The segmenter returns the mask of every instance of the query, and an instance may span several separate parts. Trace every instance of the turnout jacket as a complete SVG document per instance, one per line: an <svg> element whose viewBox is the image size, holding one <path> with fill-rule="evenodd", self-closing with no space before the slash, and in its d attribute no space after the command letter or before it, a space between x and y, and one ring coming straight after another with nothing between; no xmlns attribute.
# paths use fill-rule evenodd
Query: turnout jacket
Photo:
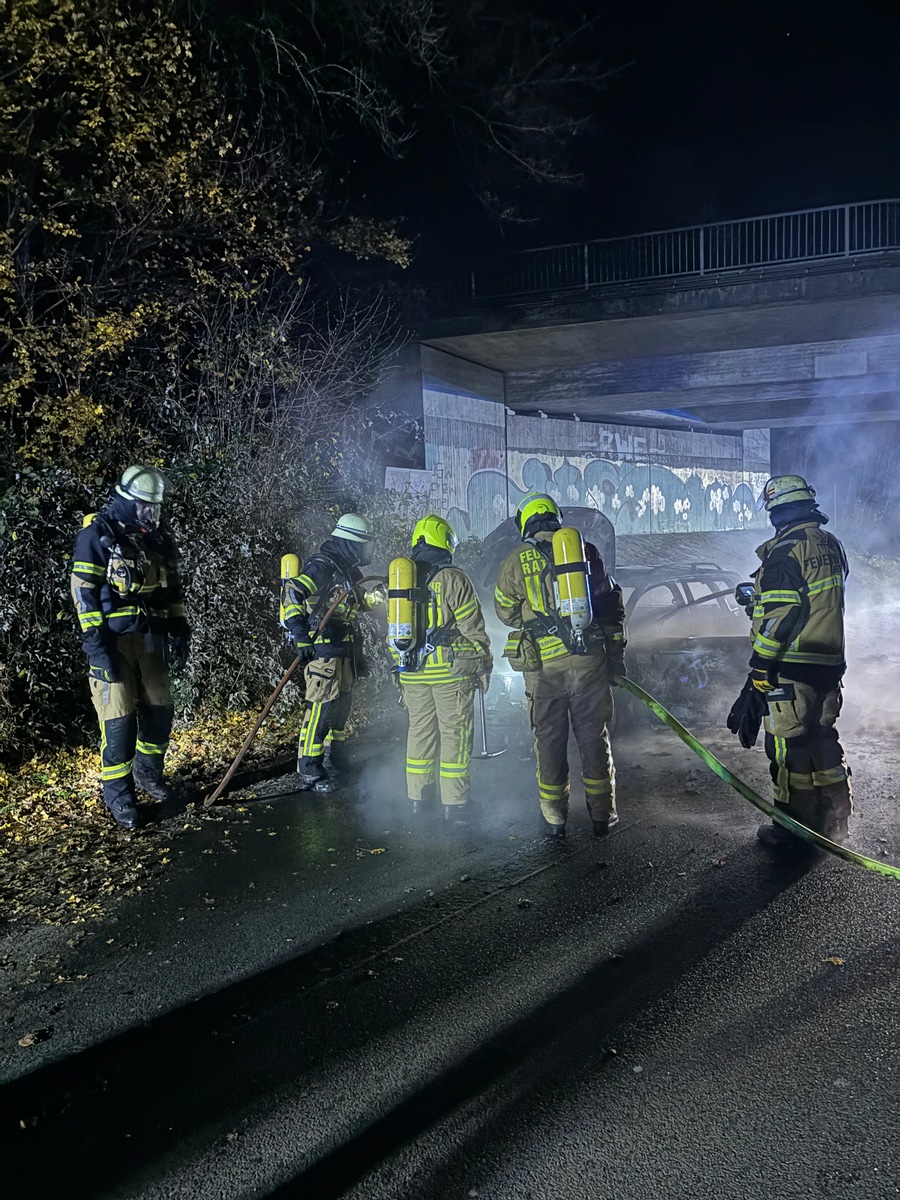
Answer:
<svg viewBox="0 0 900 1200"><path fill-rule="evenodd" d="M360 569L343 555L338 539L325 540L318 552L304 563L298 576L282 580L281 598L284 614L284 626L292 636L297 647L313 646L317 657L346 657L352 655L355 622L362 607L373 607L379 600L369 601L359 592L359 583L363 577ZM315 629L340 592L346 593L320 633L314 637Z"/></svg>
<svg viewBox="0 0 900 1200"><path fill-rule="evenodd" d="M822 529L819 521L809 520L790 525L757 549L761 564L754 576L754 601L752 613L752 650L750 666L756 668L775 668L787 678L805 679L804 668L828 668L839 677L845 668L844 647L844 586L849 570L844 548L836 537Z"/></svg>
<svg viewBox="0 0 900 1200"><path fill-rule="evenodd" d="M102 510L80 531L75 544L70 583L72 596L83 637L82 648L89 658L109 652L119 634L138 633L148 636L165 634L186 635L189 631L177 565L178 553L172 534L164 524L154 532L142 535L126 534L121 525Z"/></svg>
<svg viewBox="0 0 900 1200"><path fill-rule="evenodd" d="M437 684L450 682L461 677L473 677L488 674L492 668L492 656L481 607L470 579L463 571L449 564L435 567L425 562L417 562L417 587L426 593L427 599L419 602L424 628L417 647L419 658L417 669L400 671L400 681L407 684ZM398 664L401 656L391 647L392 656Z"/></svg>
<svg viewBox="0 0 900 1200"><path fill-rule="evenodd" d="M552 629L565 629L564 623L557 613L553 584L552 533L541 531L511 552L501 564L495 590L495 610L501 622L514 629L526 629L535 635L542 664L570 654L564 638ZM589 566L589 582L593 619L585 637L586 654L620 660L626 646L624 606L621 589L610 576L596 547L585 541L586 560Z"/></svg>

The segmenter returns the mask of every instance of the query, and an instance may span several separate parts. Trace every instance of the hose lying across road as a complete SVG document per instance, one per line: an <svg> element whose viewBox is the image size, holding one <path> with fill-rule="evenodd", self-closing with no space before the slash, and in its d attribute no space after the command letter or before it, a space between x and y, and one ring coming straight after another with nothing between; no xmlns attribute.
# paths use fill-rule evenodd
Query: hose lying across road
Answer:
<svg viewBox="0 0 900 1200"><path fill-rule="evenodd" d="M626 677L617 680L617 684L636 698L677 734L679 738L694 751L712 772L721 778L758 809L794 835L846 861L887 877L900 880L900 867L877 861L836 843L799 823L764 799L738 777L692 734L656 699Z"/></svg>

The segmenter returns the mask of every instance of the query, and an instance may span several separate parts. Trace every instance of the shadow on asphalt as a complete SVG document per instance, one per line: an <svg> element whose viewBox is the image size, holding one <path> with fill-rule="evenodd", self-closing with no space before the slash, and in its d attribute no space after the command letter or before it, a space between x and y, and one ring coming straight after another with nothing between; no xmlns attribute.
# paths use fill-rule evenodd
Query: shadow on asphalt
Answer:
<svg viewBox="0 0 900 1200"><path fill-rule="evenodd" d="M453 915L455 909L443 902L438 913L430 896L386 918L347 929L324 944L10 1082L0 1087L0 1160L13 1177L29 1178L28 1197L88 1196L119 1181L191 1140L208 1141L231 1130L247 1109L309 1071L410 1020L421 1003L416 995L399 995L390 1009L375 1010L351 1032L330 1029L324 989L360 985L361 994L370 987L364 963L404 939ZM456 911L469 908L485 895L484 881L475 876L466 887L456 886L453 899ZM499 952L482 970L487 975L504 957ZM521 872L531 866L527 849ZM473 966L469 979L480 974ZM556 854L545 863L557 864Z"/></svg>
<svg viewBox="0 0 900 1200"><path fill-rule="evenodd" d="M737 900L722 905L722 879L709 880L686 910L620 959L606 959L521 1019L514 1022L360 1132L268 1195L266 1200L288 1200L312 1197L323 1200L340 1197L373 1169L460 1108L500 1082L517 1075L521 1083L502 1107L514 1107L584 1064L586 1049L609 1039L659 995L672 988L684 974L756 914L810 871L817 860L807 858L761 871L755 893L735 893ZM446 1166L439 1165L431 1179L417 1179L416 1197L420 1200L445 1200ZM758 850L747 848L744 858L759 860Z"/></svg>
<svg viewBox="0 0 900 1200"><path fill-rule="evenodd" d="M501 1096L491 1105L487 1135L483 1122L456 1142L451 1157L434 1162L422 1156L423 1169L416 1172L415 1200L447 1200L449 1182L471 1171L471 1163L484 1162L485 1144L489 1140L492 1162L509 1162L521 1137L520 1121L524 1107L561 1082L567 1084L590 1064L594 1079L613 1056L596 1044L583 1013L560 1036L548 1039L512 1066ZM822 1029L837 1006L858 1001L861 990L878 985L891 990L897 975L900 937L884 941L875 953L867 955L864 978L826 966L813 979L757 1009L752 1021L744 1019L718 1029L718 1039L728 1052L722 1063L722 1071L758 1047L758 1029L782 1030L789 1016L788 1032L780 1036L794 1044L802 1041L801 1028ZM363 1176L359 1173L330 1189L327 1175L321 1187L313 1172L329 1163L325 1159L287 1185L269 1194L267 1200L301 1195L300 1181L311 1178L309 1194L325 1199L342 1195ZM433 1105L436 1115L416 1132L422 1134L476 1094L462 1094L456 1106ZM635 991L627 998L637 1006L654 997ZM408 1135L388 1151L401 1151L414 1135ZM384 1153L370 1159L369 1170L389 1155ZM420 1112L424 1100L418 1096L412 1111ZM794 868L792 883L804 873L804 868ZM500 1080L487 1078L481 1092ZM677 977L668 977L666 987L676 984ZM852 1177L843 1184L860 1182ZM601 1136L597 1148L605 1148Z"/></svg>
<svg viewBox="0 0 900 1200"><path fill-rule="evenodd" d="M277 1106L279 1091L296 1086L305 1073L321 1072L421 1015L427 1003L438 1005L437 1018L460 982L458 962L436 960L438 1000L427 1002L414 986L393 989L388 1003L372 1003L363 960L436 920L433 899L385 920L353 929L327 944L10 1083L0 1090L0 1127L6 1173L29 1179L28 1197L92 1195L174 1155L203 1151L254 1112ZM273 1196L336 1197L378 1163L499 1080L527 1065L534 1071L561 1071L583 1051L585 1037L606 1037L810 869L808 863L772 870L752 848L731 863L749 877L751 885L727 894L726 872L707 877L679 915L619 960L602 962L527 1016L494 1035L478 1049L274 1192ZM489 953L466 962L466 987L490 980L517 956L515 942L496 939ZM356 1002L365 1019L330 1025L326 1012L327 986L360 984ZM454 897L462 909L485 893L475 881L470 894ZM552 957L554 932L547 929L545 946ZM574 855L559 860L564 870L577 864ZM348 1011L354 1006L353 995L344 994Z"/></svg>

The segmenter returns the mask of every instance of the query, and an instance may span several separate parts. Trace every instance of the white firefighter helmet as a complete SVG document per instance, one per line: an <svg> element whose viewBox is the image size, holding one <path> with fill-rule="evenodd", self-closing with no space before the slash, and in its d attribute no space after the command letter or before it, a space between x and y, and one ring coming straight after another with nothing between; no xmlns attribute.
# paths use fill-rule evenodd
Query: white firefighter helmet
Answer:
<svg viewBox="0 0 900 1200"><path fill-rule="evenodd" d="M347 513L340 517L332 533L332 537L339 538L358 543L368 543L372 541L374 536L374 527L371 521L362 515L354 513Z"/></svg>
<svg viewBox="0 0 900 1200"><path fill-rule="evenodd" d="M800 475L784 475L770 478L765 484L757 505L758 509L763 506L768 513L775 508L786 504L804 501L812 503L815 499L816 492Z"/></svg>
<svg viewBox="0 0 900 1200"><path fill-rule="evenodd" d="M156 467L133 465L126 468L116 486L115 492L124 498L152 505L162 505L167 483L165 476Z"/></svg>

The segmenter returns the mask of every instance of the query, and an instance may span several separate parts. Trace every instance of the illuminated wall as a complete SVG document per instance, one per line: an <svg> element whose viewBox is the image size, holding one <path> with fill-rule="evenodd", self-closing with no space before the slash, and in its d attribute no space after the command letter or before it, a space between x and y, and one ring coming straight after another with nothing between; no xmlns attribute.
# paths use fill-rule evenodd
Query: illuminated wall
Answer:
<svg viewBox="0 0 900 1200"><path fill-rule="evenodd" d="M388 471L387 485L406 495L413 511L427 505L447 515L462 537L483 537L514 511L523 494L532 490L547 492L562 504L597 508L612 521L618 533L653 533L766 528L765 515L754 507L769 472L769 431L752 430L737 436L511 415L502 400L502 375L455 360L456 380L424 375L425 471Z"/></svg>

